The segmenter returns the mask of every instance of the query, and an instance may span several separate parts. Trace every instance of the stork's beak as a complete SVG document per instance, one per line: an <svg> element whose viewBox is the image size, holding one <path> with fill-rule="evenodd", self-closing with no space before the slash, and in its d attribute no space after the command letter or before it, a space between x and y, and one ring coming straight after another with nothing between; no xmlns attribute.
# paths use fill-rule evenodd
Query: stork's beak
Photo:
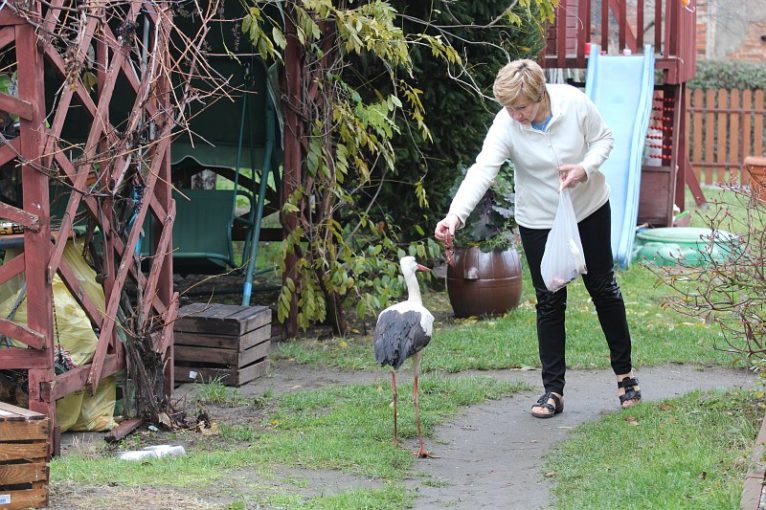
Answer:
<svg viewBox="0 0 766 510"><path fill-rule="evenodd" d="M427 272L431 271L431 269L427 267L420 264L416 264L416 268L418 271L422 271Z"/></svg>

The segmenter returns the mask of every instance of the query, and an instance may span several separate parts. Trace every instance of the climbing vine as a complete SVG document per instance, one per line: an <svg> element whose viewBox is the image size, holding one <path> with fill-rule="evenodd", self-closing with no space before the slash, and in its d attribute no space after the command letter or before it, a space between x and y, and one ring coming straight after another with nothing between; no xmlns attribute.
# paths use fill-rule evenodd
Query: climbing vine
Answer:
<svg viewBox="0 0 766 510"><path fill-rule="evenodd" d="M396 155L392 140L402 134L397 119L403 116L414 129L406 134L422 144L431 142L421 91L414 79L412 53L414 48L427 48L431 58L452 69L455 76L470 77L470 67L451 43L449 28L436 31L404 32L400 15L388 1L291 0L280 4L283 8L277 13L270 13L274 3L260 0L247 4L241 28L265 59L279 61L285 66L281 104L287 113L297 116L297 123L286 122L286 147L292 137L300 150L300 170L286 168L285 177L291 190L282 207L283 221L291 230L282 244L282 271L288 270L285 260L293 261L294 271L286 273L276 312L283 323L294 317L297 327L304 328L315 321L331 323L338 334L347 331L344 308L350 295L356 299L356 311L361 317L385 305L401 291L396 260L406 252L425 258L435 258L439 248L430 239L429 228L414 227L419 240L407 246L397 243L400 233L384 213L370 211L383 181L396 179ZM539 19L552 19L555 0L516 0L500 10L489 26L519 27L522 20L517 9L528 11L534 6ZM421 179L413 185L401 185L400 194L414 194L421 209L429 207L427 191ZM360 65L374 61L380 75L368 78L359 72ZM291 90L290 82L299 73L299 90ZM419 25L429 27L430 19L423 19ZM387 87L375 86L383 78ZM297 45L299 50L291 53L291 45Z"/></svg>

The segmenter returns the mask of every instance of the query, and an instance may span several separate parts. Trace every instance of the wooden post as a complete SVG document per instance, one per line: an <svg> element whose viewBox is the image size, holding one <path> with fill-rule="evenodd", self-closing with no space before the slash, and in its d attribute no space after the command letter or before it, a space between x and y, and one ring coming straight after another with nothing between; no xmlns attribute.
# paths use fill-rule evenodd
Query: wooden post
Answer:
<svg viewBox="0 0 766 510"><path fill-rule="evenodd" d="M42 385L51 382L55 376L53 365L53 336L52 283L48 278L47 268L51 253L50 237L51 233L50 224L49 183L48 175L40 165L44 141L42 135L45 119L45 103L43 85L43 62L34 27L28 24L15 26L16 54L18 65L18 98L32 104L32 119L20 118L20 142L22 181L24 200L24 209L36 215L40 220L41 228L36 232L27 230L24 235L25 267L25 278L27 286L27 327L31 330L43 334L45 342L42 351L36 353L43 365L29 369L29 408L48 416L51 431L56 429L55 402L45 401L41 395ZM57 443L52 446L54 451L58 450Z"/></svg>

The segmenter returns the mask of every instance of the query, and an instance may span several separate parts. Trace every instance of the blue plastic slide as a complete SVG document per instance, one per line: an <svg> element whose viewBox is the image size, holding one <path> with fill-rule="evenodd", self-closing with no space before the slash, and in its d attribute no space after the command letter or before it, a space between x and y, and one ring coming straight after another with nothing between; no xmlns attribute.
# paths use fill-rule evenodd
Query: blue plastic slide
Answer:
<svg viewBox="0 0 766 510"><path fill-rule="evenodd" d="M612 248L615 262L624 269L630 265L633 242L635 237L638 212L640 180L644 146L652 108L654 84L654 51L650 45L645 46L644 55L630 56L600 56L600 47L592 43L586 78L586 93L598 108L606 123L614 133L615 143L610 156L600 169L605 175L611 189L610 200L612 215Z"/></svg>

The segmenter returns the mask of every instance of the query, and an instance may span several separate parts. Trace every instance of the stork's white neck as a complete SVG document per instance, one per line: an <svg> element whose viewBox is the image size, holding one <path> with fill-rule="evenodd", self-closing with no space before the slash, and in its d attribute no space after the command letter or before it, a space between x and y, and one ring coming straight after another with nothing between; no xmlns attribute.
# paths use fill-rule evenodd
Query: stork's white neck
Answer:
<svg viewBox="0 0 766 510"><path fill-rule="evenodd" d="M410 274L405 276L405 281L407 286L408 292L408 301L422 306L422 299L420 290L416 276L414 272Z"/></svg>

